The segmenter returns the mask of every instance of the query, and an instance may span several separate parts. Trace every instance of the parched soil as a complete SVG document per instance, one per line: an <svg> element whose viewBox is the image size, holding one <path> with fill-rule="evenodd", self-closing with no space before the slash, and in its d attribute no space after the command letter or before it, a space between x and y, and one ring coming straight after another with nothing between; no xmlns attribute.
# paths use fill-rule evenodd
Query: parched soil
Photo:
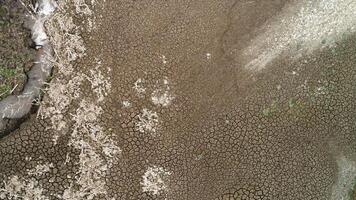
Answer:
<svg viewBox="0 0 356 200"><path fill-rule="evenodd" d="M103 4L83 6L85 1L63 0L53 21L48 22L57 57L55 73L37 115L33 115L21 127L0 140L0 179L0 198L9 198L19 195L35 199L94 200L130 199L157 200L329 200L350 199L354 193L353 177L356 173L356 112L356 33L338 34L331 38L335 43L329 45L319 38L319 30L298 36L293 26L291 32L283 23L295 17L302 17L295 22L305 22L312 16L316 19L322 19L333 7L321 3L329 3L340 9L335 1L313 1L318 7L298 16L293 1L273 0L248 1L214 0L151 1L107 0ZM276 45L279 49L271 54L272 60L264 57L264 50L268 51L268 41L265 48L246 56L250 46L257 37L258 41L281 39L283 45ZM262 68L245 68L250 59L261 57L267 60ZM326 32L331 29L339 30L335 23L329 23ZM323 26L326 22L320 24L308 24L307 28L313 28L317 25L324 31ZM342 31L352 30L355 22L350 18L351 27L343 27ZM278 27L265 37L265 30ZM351 0L339 2L352 2L347 5L356 7Z"/></svg>
<svg viewBox="0 0 356 200"><path fill-rule="evenodd" d="M1 0L0 3L0 70L0 100L10 94L18 94L22 90L26 80L26 73L31 67L34 57L34 50L30 48L31 43L30 32L24 26L25 13L28 12L25 7L21 4L19 0ZM27 1L22 1L26 3Z"/></svg>

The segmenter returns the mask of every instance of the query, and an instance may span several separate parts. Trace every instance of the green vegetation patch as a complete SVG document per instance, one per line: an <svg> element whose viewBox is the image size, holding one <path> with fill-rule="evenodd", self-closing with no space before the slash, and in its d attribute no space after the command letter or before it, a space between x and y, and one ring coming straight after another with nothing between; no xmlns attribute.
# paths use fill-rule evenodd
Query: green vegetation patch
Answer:
<svg viewBox="0 0 356 200"><path fill-rule="evenodd" d="M7 79L12 78L16 75L16 71L18 70L11 68L0 67L0 79Z"/></svg>
<svg viewBox="0 0 356 200"><path fill-rule="evenodd" d="M276 100L273 100L268 106L264 108L262 112L264 116L269 117L267 116L271 116L274 113L278 111L277 102Z"/></svg>
<svg viewBox="0 0 356 200"><path fill-rule="evenodd" d="M26 72L31 68L34 57L34 50L30 48L31 41L30 36L30 31L24 27L24 15L27 11L20 1L8 0L2 0L0 3L0 70L0 100L9 95L11 91L15 94L19 94L23 88L26 81ZM22 1L27 4L31 3L27 0Z"/></svg>
<svg viewBox="0 0 356 200"><path fill-rule="evenodd" d="M353 183L353 187L349 192L349 194L350 200L356 200L356 179L354 179Z"/></svg>
<svg viewBox="0 0 356 200"><path fill-rule="evenodd" d="M0 99L4 98L5 96L9 95L12 89L13 83L16 82L17 69L8 68L0 66Z"/></svg>

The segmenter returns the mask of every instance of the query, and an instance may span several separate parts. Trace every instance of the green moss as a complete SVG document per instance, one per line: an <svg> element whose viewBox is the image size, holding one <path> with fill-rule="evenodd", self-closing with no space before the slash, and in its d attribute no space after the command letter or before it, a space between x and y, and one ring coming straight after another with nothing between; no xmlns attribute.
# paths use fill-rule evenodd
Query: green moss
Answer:
<svg viewBox="0 0 356 200"><path fill-rule="evenodd" d="M290 98L288 101L288 106L289 110L288 111L290 115L297 117L301 115L301 113L305 111L305 104L300 100L294 98Z"/></svg>
<svg viewBox="0 0 356 200"><path fill-rule="evenodd" d="M294 98L290 98L288 102L288 107L291 108L295 107L296 103L296 100Z"/></svg>
<svg viewBox="0 0 356 200"><path fill-rule="evenodd" d="M10 86L6 84L2 84L1 86L0 84L0 99L4 98L5 96L9 95L10 91L11 91L11 87Z"/></svg>
<svg viewBox="0 0 356 200"><path fill-rule="evenodd" d="M353 182L353 187L349 192L349 194L350 200L356 200L356 178Z"/></svg>
<svg viewBox="0 0 356 200"><path fill-rule="evenodd" d="M277 107L277 103L274 99L269 106L265 108L264 108L262 112L264 116L270 116L279 109Z"/></svg>
<svg viewBox="0 0 356 200"><path fill-rule="evenodd" d="M16 74L17 70L16 69L3 67L4 66L0 66L0 78L2 79L6 79L13 78L17 73Z"/></svg>
<svg viewBox="0 0 356 200"><path fill-rule="evenodd" d="M16 69L8 68L1 66L0 67L0 100L10 94L11 89L12 85L12 84L16 78L17 72L17 70Z"/></svg>
<svg viewBox="0 0 356 200"><path fill-rule="evenodd" d="M22 16L26 13L24 6L18 1L8 0L4 0L0 5L0 75L0 100L7 96L14 87L17 86L13 93L14 94L18 94L23 88L23 86L26 81L26 77L25 73L30 69L34 56L34 51L29 48L30 40L30 35L29 30L25 29L23 25L24 21ZM28 0L25 0L24 3L29 3Z"/></svg>

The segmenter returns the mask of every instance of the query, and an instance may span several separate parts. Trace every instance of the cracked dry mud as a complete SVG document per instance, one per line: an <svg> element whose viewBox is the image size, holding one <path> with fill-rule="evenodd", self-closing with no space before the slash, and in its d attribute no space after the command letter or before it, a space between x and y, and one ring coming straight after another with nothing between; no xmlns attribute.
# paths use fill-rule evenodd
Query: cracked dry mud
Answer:
<svg viewBox="0 0 356 200"><path fill-rule="evenodd" d="M257 200L327 200L355 199L356 161L356 115L355 111L356 71L356 44L355 23L352 19L340 29L338 24L323 22L317 35L288 36L291 32L280 21L298 18L309 20L308 12L298 15L301 1L264 0L258 1L227 0L155 1L108 0L100 2L66 0L59 1L57 10L47 27L56 55L54 74L38 111L38 115L34 114L16 130L0 139L0 199L57 199L74 200L111 199L224 200L232 199ZM353 0L335 1L318 0L307 6L316 6L315 16L329 14L329 6L356 8ZM261 67L249 67L253 58L259 58L271 44L274 49L271 61ZM326 34L332 42L324 41L324 30L343 30L341 36L338 31ZM283 45L269 43L274 38L281 39ZM244 54L254 48L259 49L254 53ZM356 17L356 13L352 11L349 15Z"/></svg>

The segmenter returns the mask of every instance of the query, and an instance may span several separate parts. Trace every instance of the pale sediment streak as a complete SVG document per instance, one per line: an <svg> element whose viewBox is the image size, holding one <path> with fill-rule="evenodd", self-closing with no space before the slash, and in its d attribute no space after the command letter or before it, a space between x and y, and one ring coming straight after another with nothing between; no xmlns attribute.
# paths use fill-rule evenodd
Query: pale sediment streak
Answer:
<svg viewBox="0 0 356 200"><path fill-rule="evenodd" d="M121 151L120 149L106 132L99 122L99 119L103 112L100 104L104 102L106 97L111 89L110 77L104 72L102 63L100 57L95 59L95 63L83 66L79 69L74 67L75 61L86 56L86 48L83 40L80 35L80 31L91 32L95 27L95 17L93 8L96 6L96 1L90 1L89 5L83 0L65 0L58 2L60 8L47 23L48 32L54 47L56 63L55 64L57 71L49 86L40 111L40 116L49 119L53 124L49 128L53 134L53 141L56 146L58 138L64 135L69 136L69 141L68 145L72 148L79 150L79 155L67 154L68 160L75 160L80 168L76 172L78 178L70 181L70 185L55 195L58 199L73 200L88 200L96 198L105 199L112 199L107 192L106 177ZM85 23L80 26L75 24L73 18L78 17L82 18ZM92 90L84 93L81 88L83 84L89 84ZM78 107L74 113L69 110L74 106ZM68 129L67 123L73 124L72 128Z"/></svg>
<svg viewBox="0 0 356 200"><path fill-rule="evenodd" d="M49 40L53 46L54 57L46 60L54 65L56 72L45 93L40 105L39 116L52 122L52 126L47 128L48 133L54 134L54 146L61 135L69 136L68 146L80 151L79 155L67 153L68 160L76 161L79 167L75 181L70 179L70 184L62 190L50 194L60 199L77 200L90 200L95 198L106 199L112 199L107 192L106 177L117 158L121 150L98 122L103 110L98 104L103 102L111 89L110 77L104 71L100 59L96 59L95 66L84 66L80 69L74 68L74 62L86 55L84 42L80 35L80 31L92 31L95 25L93 8L97 2L92 0L88 6L84 0L64 0L58 2L56 11L45 23L38 26L42 31L46 30L48 35L43 32L38 33L36 39L45 51ZM47 200L49 191L42 189L40 185L27 177L13 175L8 177L8 181L0 194L16 198L20 195L28 195L30 199ZM29 171L29 175L47 175L51 173L51 167L39 166ZM40 4L54 2L49 0L41 0L36 13L43 14L49 13L50 7ZM74 23L73 17L83 17L87 23L81 27ZM92 91L84 94L81 90L81 85L85 83L90 84ZM18 184L20 191L14 191L7 187L11 187ZM69 113L69 107L78 106L74 113ZM67 129L67 123L73 123L73 129ZM79 106L72 102L80 98ZM23 188L30 188L36 194L33 194ZM36 92L27 94L34 96ZM42 55L47 55L46 50ZM42 66L42 61L37 65Z"/></svg>
<svg viewBox="0 0 356 200"><path fill-rule="evenodd" d="M9 199L30 200L47 200L51 199L44 194L45 190L40 183L39 178L49 172L53 167L53 163L38 163L34 168L28 169L26 174L22 175L12 175L2 182L3 186L0 190L0 199Z"/></svg>
<svg viewBox="0 0 356 200"><path fill-rule="evenodd" d="M305 0L286 6L282 12L276 16L259 31L263 32L257 36L243 52L247 60L246 68L252 70L260 70L264 68L274 59L284 55L290 58L297 58L304 53L308 54L317 49L327 46L332 46L338 41L342 40L346 36L356 32L356 1L352 0Z"/></svg>
<svg viewBox="0 0 356 200"><path fill-rule="evenodd" d="M52 124L51 130L61 131L66 128L68 120L63 116L68 110L70 105L73 100L78 98L80 94L80 86L85 78L82 74L76 71L73 66L73 62L85 55L86 48L85 48L83 40L80 36L79 31L80 31L78 26L74 24L73 17L76 13L71 12L69 5L75 4L71 1L66 0L58 2L58 9L54 14L50 20L46 23L46 27L55 52L55 60L54 64L57 70L56 74L50 83L44 99L41 103L39 114L42 118L49 118Z"/></svg>
<svg viewBox="0 0 356 200"><path fill-rule="evenodd" d="M5 128L5 124L4 119L16 119L21 118L27 114L30 111L33 101L40 96L41 89L44 85L51 72L52 68L52 48L49 41L48 37L45 31L44 25L45 21L49 19L53 12L56 8L56 4L54 0L39 0L35 5L33 13L28 16L28 25L31 30L32 39L35 43L38 50L36 54L36 59L31 69L27 74L28 80L23 90L20 95L11 95L7 97L0 102L0 131Z"/></svg>
<svg viewBox="0 0 356 200"><path fill-rule="evenodd" d="M337 180L335 184L332 189L331 200L350 200L350 193L355 185L356 183L356 162L353 161L348 159L344 156L340 156L337 160L338 170L338 175Z"/></svg>

